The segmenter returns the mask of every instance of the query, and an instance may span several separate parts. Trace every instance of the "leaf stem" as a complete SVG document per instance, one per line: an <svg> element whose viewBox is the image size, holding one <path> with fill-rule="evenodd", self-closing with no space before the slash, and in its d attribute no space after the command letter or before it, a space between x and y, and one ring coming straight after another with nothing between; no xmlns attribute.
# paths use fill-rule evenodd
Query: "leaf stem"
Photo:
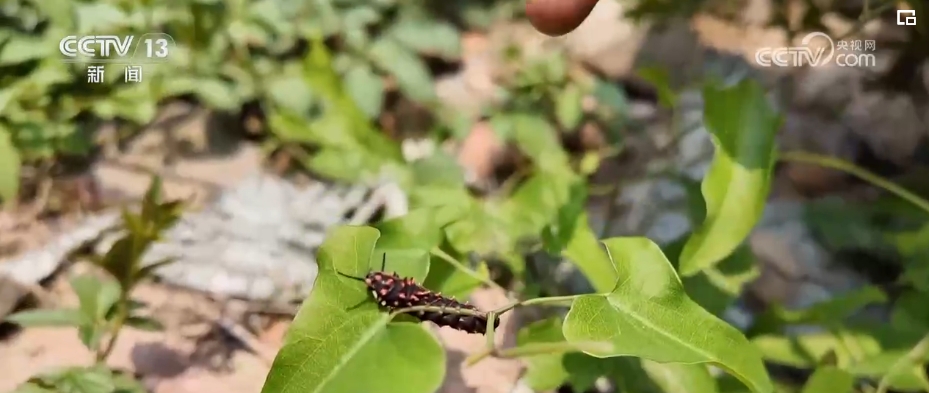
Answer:
<svg viewBox="0 0 929 393"><path fill-rule="evenodd" d="M785 152L780 154L779 159L783 161L788 161L812 164L842 171L857 177L872 184L905 200L929 214L929 201L884 178L869 171L846 161L837 158L811 153L795 151L796 152Z"/></svg>
<svg viewBox="0 0 929 393"><path fill-rule="evenodd" d="M505 289L492 280L465 266L449 254L437 247L431 249L431 253L448 263L458 270L479 281L495 289L502 291L504 293L508 293Z"/></svg>
<svg viewBox="0 0 929 393"><path fill-rule="evenodd" d="M128 316L128 295L125 291L120 297L120 299L117 305L117 314L110 329L110 336L108 341L102 351L98 349L95 357L97 363L105 362L115 348L115 346L123 326Z"/></svg>
<svg viewBox="0 0 929 393"><path fill-rule="evenodd" d="M580 342L576 343L560 342L534 343L507 349L501 349L493 354L497 357L506 358L513 358L547 354L564 353L578 351L604 351L604 349L610 350L613 348L612 343L591 341L589 342Z"/></svg>
<svg viewBox="0 0 929 393"><path fill-rule="evenodd" d="M922 359L929 353L929 334L926 334L906 355L897 360L880 380L876 393L887 393L890 383L891 378L898 375L904 368L913 366L922 363Z"/></svg>

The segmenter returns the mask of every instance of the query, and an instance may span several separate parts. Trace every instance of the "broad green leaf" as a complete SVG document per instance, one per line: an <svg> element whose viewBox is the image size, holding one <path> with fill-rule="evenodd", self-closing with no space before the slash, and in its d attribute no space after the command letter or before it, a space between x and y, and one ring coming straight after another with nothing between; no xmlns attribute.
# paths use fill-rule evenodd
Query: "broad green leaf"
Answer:
<svg viewBox="0 0 929 393"><path fill-rule="evenodd" d="M207 105L213 108L224 110L232 110L237 109L240 104L239 98L235 94L232 84L224 80L216 78L199 80L192 91Z"/></svg>
<svg viewBox="0 0 929 393"><path fill-rule="evenodd" d="M377 248L415 248L423 250L432 250L437 248L445 241L444 228L449 224L461 218L466 211L459 206L449 205L450 206L427 207L415 209L404 216L381 222L375 226L381 233ZM428 275L423 282L424 286L452 297L465 297L474 289L482 285L483 281L469 275L453 266L442 258L431 258ZM485 263L477 266L476 273L486 280L490 276ZM461 263L467 268L468 263ZM447 255L452 258L457 258L452 255ZM457 261L461 262L460 257Z"/></svg>
<svg viewBox="0 0 929 393"><path fill-rule="evenodd" d="M374 155L369 151L356 149L346 150L335 148L326 148L317 152L303 162L309 169L322 176L331 179L343 180L353 182L365 183L375 181L382 174L392 169L400 173L406 168L400 167L398 163Z"/></svg>
<svg viewBox="0 0 929 393"><path fill-rule="evenodd" d="M564 250L562 254L577 265L580 270L590 282L597 293L608 293L615 288L619 277L615 266L608 255L602 250L597 238L589 224L587 213L582 213L576 217L577 222L574 226L574 232Z"/></svg>
<svg viewBox="0 0 929 393"><path fill-rule="evenodd" d="M567 155L562 146L556 130L548 123L546 119L538 115L522 114L508 115L511 125L512 139L520 149L524 153L530 158L540 171L547 175L556 174L562 177L571 172Z"/></svg>
<svg viewBox="0 0 929 393"><path fill-rule="evenodd" d="M773 386L762 363L761 354L738 330L709 313L686 296L680 280L670 263L655 243L646 238L614 238L603 241L621 280L611 293L582 296L574 302L564 324L564 335L568 341L612 341L615 347L613 351L589 354L600 357L635 356L661 363L709 363L719 366L735 376L757 393L771 393Z"/></svg>
<svg viewBox="0 0 929 393"><path fill-rule="evenodd" d="M490 279L490 273L486 262L480 262L473 270L479 278L474 277L456 268L441 258L432 258L429 271L429 274L423 284L426 287L454 298L464 298L470 295L472 291L482 286L486 281ZM456 258L457 261L467 267L469 264L463 262L461 258Z"/></svg>
<svg viewBox="0 0 929 393"><path fill-rule="evenodd" d="M380 222L375 226L379 231L381 236L378 241L378 248L415 248L425 250L430 250L440 245L444 238L443 233L444 227L461 217L465 211L455 206L447 207L429 207L414 209L403 216Z"/></svg>
<svg viewBox="0 0 929 393"><path fill-rule="evenodd" d="M507 226L509 223L504 215L503 210L496 201L489 201L483 202L473 201L468 208L468 212L465 217L449 225L446 229L446 235L451 246L460 253L472 252L484 256L507 251L514 243L513 237Z"/></svg>
<svg viewBox="0 0 929 393"><path fill-rule="evenodd" d="M429 18L409 18L401 17L391 28L388 33L393 38L408 48L422 54L438 56L449 59L455 59L459 57L461 52L460 37L457 29L452 25L439 19Z"/></svg>
<svg viewBox="0 0 929 393"><path fill-rule="evenodd" d="M0 198L4 205L9 205L15 202L18 197L20 182L20 175L21 161L19 152L13 144L10 130L0 124Z"/></svg>
<svg viewBox="0 0 929 393"><path fill-rule="evenodd" d="M369 64L359 63L350 68L344 76L344 80L345 88L348 94L357 104L360 109L370 118L376 118L381 112L384 101L385 88L385 84L380 75L376 74Z"/></svg>
<svg viewBox="0 0 929 393"><path fill-rule="evenodd" d="M28 61L37 60L54 56L61 56L53 51L53 46L49 45L47 41L42 39L24 35L17 35L7 40L0 48L0 65L4 66L18 64Z"/></svg>
<svg viewBox="0 0 929 393"><path fill-rule="evenodd" d="M297 114L307 114L313 106L315 98L312 91L308 88L301 75L286 75L286 74L267 82L267 91L268 97L273 104L284 108Z"/></svg>
<svg viewBox="0 0 929 393"><path fill-rule="evenodd" d="M806 383L801 393L821 393L825 392L834 393L853 393L855 380L853 376L847 372L832 366L825 366L816 370Z"/></svg>
<svg viewBox="0 0 929 393"><path fill-rule="evenodd" d="M344 226L332 230L318 252L319 274L312 292L302 305L285 339L285 344L278 354L265 382L262 393L362 392L405 393L432 393L440 387L446 367L444 351L431 333L418 324L390 321L390 314L379 309L363 283L341 276L337 272L357 277L364 276L374 264L372 258L379 233L375 228ZM391 265L388 269L421 281L428 272L427 261L389 258Z"/></svg>
<svg viewBox="0 0 929 393"><path fill-rule="evenodd" d="M80 310L90 323L100 322L118 300L120 296L121 290L119 284L112 280L105 280L89 275L82 275L70 279L70 285L78 297Z"/></svg>
<svg viewBox="0 0 929 393"><path fill-rule="evenodd" d="M658 363L646 360L642 360L642 367L655 383L661 388L664 393L688 393L692 392L711 393L718 393L717 383L705 365L697 364L663 363Z"/></svg>
<svg viewBox="0 0 929 393"><path fill-rule="evenodd" d="M465 179L463 170L454 157L441 151L437 151L431 156L417 160L411 163L411 167L417 187L424 185L435 186L443 186L451 188L463 188L465 183Z"/></svg>
<svg viewBox="0 0 929 393"><path fill-rule="evenodd" d="M334 138L354 140L357 147L358 143L366 148L360 152L379 159L399 162L402 158L400 147L385 134L373 128L367 117L349 95L345 93L342 80L334 70L332 56L322 40L314 39L311 44L311 49L303 62L304 68L304 79L310 88L323 101L323 116L312 124L316 138L329 140ZM337 145L346 149L361 150L344 144ZM332 146L337 144L325 142L320 144L326 146ZM387 53L388 59L391 53Z"/></svg>
<svg viewBox="0 0 929 393"><path fill-rule="evenodd" d="M734 87L724 89L708 84L704 89L704 120L715 146L715 154L712 165L702 183L701 189L706 203L706 219L692 234L680 256L680 274L689 276L716 264L726 257L744 240L761 216L769 190L775 156L774 138L782 122L780 115L770 106L762 89L757 83L746 79Z"/></svg>
<svg viewBox="0 0 929 393"><path fill-rule="evenodd" d="M395 78L401 92L411 99L418 102L430 102L436 98L432 77L424 61L413 52L389 37L382 37L371 44L369 55L376 64Z"/></svg>
<svg viewBox="0 0 929 393"><path fill-rule="evenodd" d="M583 93L578 85L572 84L565 87L565 89L558 94L556 98L555 113L556 118L561 126L567 130L574 130L580 123L583 117L583 109L582 105Z"/></svg>
<svg viewBox="0 0 929 393"><path fill-rule="evenodd" d="M19 312L6 317L5 321L17 324L23 327L51 327L74 326L79 326L83 320L81 312L76 309L56 309L48 310L38 309L36 310L28 310Z"/></svg>

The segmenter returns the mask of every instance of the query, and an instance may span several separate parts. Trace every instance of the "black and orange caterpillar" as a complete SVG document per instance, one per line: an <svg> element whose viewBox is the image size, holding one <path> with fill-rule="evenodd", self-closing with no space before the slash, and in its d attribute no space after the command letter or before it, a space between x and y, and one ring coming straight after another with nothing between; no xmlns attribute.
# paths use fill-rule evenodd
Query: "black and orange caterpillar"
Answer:
<svg viewBox="0 0 929 393"><path fill-rule="evenodd" d="M354 277L338 272L342 276L364 282L379 304L391 311L418 306L428 306L438 308L438 311L414 311L407 313L423 321L429 321L441 327L446 326L469 333L486 334L488 316L474 306L467 303L462 303L453 298L432 291L420 285L412 278L403 278L395 273L388 274L384 270L386 266L386 252L382 261L381 270L368 273L364 278ZM459 310L469 310L476 313L462 314ZM494 319L494 328L499 327L499 319Z"/></svg>

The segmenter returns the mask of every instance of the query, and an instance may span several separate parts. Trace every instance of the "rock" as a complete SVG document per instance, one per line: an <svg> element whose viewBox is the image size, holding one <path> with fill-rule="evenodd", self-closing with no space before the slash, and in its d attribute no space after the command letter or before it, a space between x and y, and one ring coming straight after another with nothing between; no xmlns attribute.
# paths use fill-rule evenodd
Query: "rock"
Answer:
<svg viewBox="0 0 929 393"><path fill-rule="evenodd" d="M21 299L29 293L28 289L18 282L0 273L0 320L2 320L16 309Z"/></svg>
<svg viewBox="0 0 929 393"><path fill-rule="evenodd" d="M814 239L811 231L804 221L804 208L802 203L771 201L767 206L763 217L749 239L752 250L761 264L761 276L749 286L748 290L765 303L781 304L790 309L802 309L860 287L867 284L867 280L851 270L842 266Z"/></svg>

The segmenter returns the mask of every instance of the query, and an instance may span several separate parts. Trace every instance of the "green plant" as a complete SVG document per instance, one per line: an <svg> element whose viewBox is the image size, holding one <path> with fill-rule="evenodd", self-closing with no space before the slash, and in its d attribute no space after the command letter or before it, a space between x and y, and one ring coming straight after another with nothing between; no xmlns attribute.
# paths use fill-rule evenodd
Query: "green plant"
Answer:
<svg viewBox="0 0 929 393"><path fill-rule="evenodd" d="M144 265L141 258L150 245L179 218L181 205L178 201L160 202L161 186L160 179L154 178L143 200L140 213L123 210L123 227L125 231L104 255L90 255L91 261L108 275L84 274L71 279L70 284L78 298L78 308L27 310L10 315L5 320L25 327L48 326L76 328L81 342L95 354L95 364L85 367L77 367L34 377L18 389L16 393L58 392L63 391L89 393L125 393L146 391L128 375L110 370L104 363L112 351L121 331L125 327L147 330L161 330L163 326L156 320L143 314L145 304L130 297L133 289L142 281L150 277L155 269L171 262L166 260Z"/></svg>
<svg viewBox="0 0 929 393"><path fill-rule="evenodd" d="M657 245L644 238L617 238L605 240L606 253L601 250L582 213L573 215L570 225L562 252L586 274L597 294L527 299L490 312L493 319L517 306L570 303L571 307L563 321L547 321L548 330L562 334L536 334L537 326L525 328L520 345L511 349L493 349L491 329L486 350L469 361L474 362L488 355L515 357L530 356L530 370L545 365L556 368L536 371L539 375L566 375L565 353L582 352L588 355L571 358L585 366L571 369L604 370L627 367L670 368L712 385L716 383L702 363L719 365L755 392L771 392L775 389L762 365L762 356L741 333L689 299L671 262ZM351 310L346 309L367 296L362 286L340 281L335 270L356 274L368 271L371 258L382 252L390 253L388 269L430 283L432 253L447 240L453 245L460 221L437 220L433 217L448 216L449 206L439 206L380 224L390 231L367 228L340 228L331 233L319 254L320 272L316 289L304 304L266 382L264 392L319 391L378 391L431 392L441 383L445 359L435 340L423 329L398 315L381 313L373 303ZM748 229L731 232L712 230L721 214L743 213L734 219L741 228L750 228L759 215L744 213L743 207L763 204L773 160L773 136L780 118L770 110L759 87L747 81L733 88L706 87L705 94L717 99L705 111L718 151L703 192L709 206L705 225L711 228L691 237L689 242L720 252L683 253L679 266L698 266L700 272L716 265L741 243ZM540 237L550 222L557 222L559 208L568 205L568 198L555 199L557 207L537 209L551 215L529 230ZM539 166L546 175L546 184L573 177L561 167ZM651 360L645 366L615 361L617 356L631 356ZM471 238L491 232L488 222L475 222ZM738 197L739 203L713 208L714 200ZM719 178L744 178L744 188L721 182ZM530 211L545 199L520 204L521 211ZM349 377L358 373L373 373L379 378L363 379ZM403 364L430 365L417 368L415 378ZM391 351L386 348L401 346L417 350ZM304 362L309 353L324 361ZM545 136L535 127L534 139ZM528 146L539 146L537 141L526 141ZM738 143L749 138L753 143Z"/></svg>

